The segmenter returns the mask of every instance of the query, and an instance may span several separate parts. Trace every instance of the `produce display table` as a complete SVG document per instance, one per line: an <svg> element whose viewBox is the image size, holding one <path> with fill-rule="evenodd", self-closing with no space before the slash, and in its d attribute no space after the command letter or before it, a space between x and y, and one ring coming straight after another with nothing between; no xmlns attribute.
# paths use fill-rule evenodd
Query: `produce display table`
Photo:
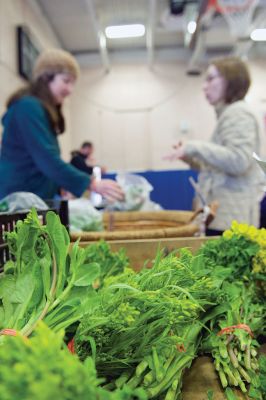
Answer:
<svg viewBox="0 0 266 400"><path fill-rule="evenodd" d="M218 375L215 370L213 362L211 357L206 356L202 356L195 359L190 370L185 373L183 383L182 396L182 400L203 400L207 399L207 392L209 389L213 391L213 396L214 400L227 400L224 392L221 388L221 386ZM247 400L251 398L238 390L234 390L238 400ZM263 344L260 349L260 353L266 355L266 344Z"/></svg>

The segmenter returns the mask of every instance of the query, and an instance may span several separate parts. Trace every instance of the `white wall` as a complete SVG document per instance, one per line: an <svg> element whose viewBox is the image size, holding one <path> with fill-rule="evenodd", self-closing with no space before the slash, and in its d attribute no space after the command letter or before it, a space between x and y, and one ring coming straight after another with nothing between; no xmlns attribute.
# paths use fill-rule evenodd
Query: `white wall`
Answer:
<svg viewBox="0 0 266 400"><path fill-rule="evenodd" d="M180 169L188 167L182 162L171 163L162 160L163 156L171 151L171 145L181 139L197 139L208 140L215 124L215 114L213 109L206 101L202 92L202 85L204 76L186 76L185 71L186 65L182 62L158 64L152 72L145 64L120 64L113 65L109 74L104 74L100 68L83 68L80 81L71 101L72 147L76 149L83 140L90 140L95 143L96 153L96 159L102 164L107 166L110 171L127 171L173 169ZM257 61L250 64L253 83L247 99L255 105L260 114L265 113L266 109L266 97L264 88L266 79L266 74L263 61ZM266 155L266 144L264 147Z"/></svg>
<svg viewBox="0 0 266 400"><path fill-rule="evenodd" d="M7 99L13 91L25 84L24 80L18 76L17 69L17 48L16 27L23 24L30 28L32 35L40 49L44 49L50 47L61 47L57 39L48 22L41 13L41 11L34 0L0 0L0 74L1 78L0 91L0 111L1 116L5 110L5 104ZM67 158L71 147L70 135L69 131L60 138L63 158ZM66 105L66 119L69 121L68 105Z"/></svg>
<svg viewBox="0 0 266 400"><path fill-rule="evenodd" d="M158 65L152 71L144 64L114 65L109 74L105 74L97 68L83 69L80 81L71 101L72 129L72 140L73 148L77 147L83 140L92 140L95 144L97 159L111 170L123 170L132 171L154 169L185 168L185 164L180 162L174 165L162 160L162 156L170 152L172 144L180 139L200 137L207 138L214 124L215 118L213 110L207 104L202 93L202 77L188 77L185 73L185 64L176 62ZM180 133L181 125L189 128L187 133Z"/></svg>

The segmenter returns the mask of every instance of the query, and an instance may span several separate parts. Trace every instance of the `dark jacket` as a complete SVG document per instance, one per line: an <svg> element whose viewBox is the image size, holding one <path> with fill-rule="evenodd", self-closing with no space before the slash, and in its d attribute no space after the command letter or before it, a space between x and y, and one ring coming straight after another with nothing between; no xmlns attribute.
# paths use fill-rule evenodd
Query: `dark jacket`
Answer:
<svg viewBox="0 0 266 400"><path fill-rule="evenodd" d="M70 162L73 166L82 171L90 175L92 175L93 171L93 167L87 165L86 162L86 158L87 156L79 152L76 152L72 157Z"/></svg>
<svg viewBox="0 0 266 400"><path fill-rule="evenodd" d="M42 105L40 100L32 96L25 96L13 103L8 109L2 120L4 127L0 160L0 198L16 191L26 191L34 193L44 199L52 198L57 193L59 188L63 188L79 197L88 188L90 181L90 177L62 160L60 157L60 151L57 137L54 133L46 110Z"/></svg>

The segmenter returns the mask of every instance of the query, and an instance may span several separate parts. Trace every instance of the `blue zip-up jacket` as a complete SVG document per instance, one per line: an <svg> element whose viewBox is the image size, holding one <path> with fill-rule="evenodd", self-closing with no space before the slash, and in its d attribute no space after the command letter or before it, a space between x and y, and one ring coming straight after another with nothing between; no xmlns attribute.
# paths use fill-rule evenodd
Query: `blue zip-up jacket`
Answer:
<svg viewBox="0 0 266 400"><path fill-rule="evenodd" d="M44 199L53 198L59 188L63 188L77 196L81 196L84 191L89 188L90 180L88 174L81 172L71 165L63 161L60 157L60 151L57 137L54 133L47 113L40 100L32 96L25 96L15 102L9 107L2 120L4 128L2 140L0 162L0 199L13 192L22 191L32 192Z"/></svg>

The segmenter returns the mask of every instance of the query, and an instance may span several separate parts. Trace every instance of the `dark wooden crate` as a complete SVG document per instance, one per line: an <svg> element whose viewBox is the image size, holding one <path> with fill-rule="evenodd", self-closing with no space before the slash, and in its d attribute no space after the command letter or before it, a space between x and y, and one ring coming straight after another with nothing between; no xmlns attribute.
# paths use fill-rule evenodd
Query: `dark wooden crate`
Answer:
<svg viewBox="0 0 266 400"><path fill-rule="evenodd" d="M29 212L24 211L26 212L6 213L0 214L0 272L2 272L4 264L10 259L10 253L6 242L5 241L5 233L13 231L18 220L24 220ZM48 211L52 211L56 212L59 216L62 224L66 226L67 230L69 229L68 206L67 201L57 200L47 200L46 202L49 208L48 210L38 210L37 212L42 223L46 224L46 215Z"/></svg>

